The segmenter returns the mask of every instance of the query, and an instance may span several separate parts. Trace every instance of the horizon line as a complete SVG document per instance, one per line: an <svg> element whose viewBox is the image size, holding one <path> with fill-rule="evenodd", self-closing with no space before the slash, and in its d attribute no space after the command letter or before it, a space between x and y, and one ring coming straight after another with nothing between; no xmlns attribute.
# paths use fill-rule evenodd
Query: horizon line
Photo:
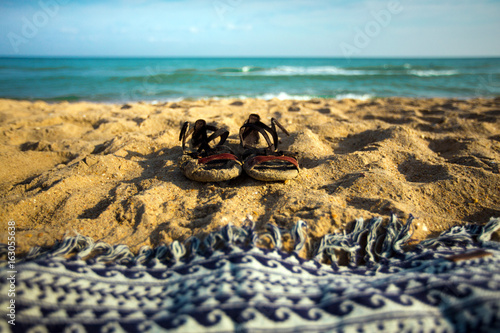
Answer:
<svg viewBox="0 0 500 333"><path fill-rule="evenodd" d="M132 55L0 55L0 58L15 58L19 59L26 58L36 59L47 58L74 59L82 58L119 59L119 58L126 59L190 59L257 59L262 58L289 59L299 58L306 59L366 59L493 59L500 58L500 55L459 55L433 56L429 55L421 56L354 56L350 57L338 56L280 56L276 55L242 56L223 56L219 55L215 56L201 55L170 55L166 56Z"/></svg>

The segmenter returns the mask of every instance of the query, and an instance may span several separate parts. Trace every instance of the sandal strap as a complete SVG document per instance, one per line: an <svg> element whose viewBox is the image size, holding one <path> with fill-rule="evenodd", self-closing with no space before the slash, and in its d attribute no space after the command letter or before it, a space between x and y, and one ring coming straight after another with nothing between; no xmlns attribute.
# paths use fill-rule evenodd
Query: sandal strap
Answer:
<svg viewBox="0 0 500 333"><path fill-rule="evenodd" d="M264 137L268 145L268 149L272 151L277 151L279 142L276 127L277 125L288 137L290 134L275 118L271 118L271 127L268 126L260 121L258 115L251 115L249 119L244 123L240 130L239 137L240 135L240 143L243 148L247 148L246 139L252 132L257 131ZM251 122L250 123L251 116L256 116L253 118L257 121ZM268 134L272 136L273 142L272 144Z"/></svg>
<svg viewBox="0 0 500 333"><path fill-rule="evenodd" d="M275 125L276 125L288 136L290 136L289 132L279 123L277 119L273 118L271 118L271 122L272 126L271 126L273 131L276 132Z"/></svg>
<svg viewBox="0 0 500 333"><path fill-rule="evenodd" d="M285 155L280 156L270 155L262 155L260 156L256 156L251 159L248 163L248 167L252 168L256 165L270 161L275 160L281 160L286 161L292 163L299 170L299 166L297 161L295 158L288 156L283 156Z"/></svg>
<svg viewBox="0 0 500 333"><path fill-rule="evenodd" d="M182 141L182 147L183 151L185 150L185 146L187 135L188 137L187 131L189 127L189 122L185 121L181 129L181 131L179 135L179 141Z"/></svg>
<svg viewBox="0 0 500 333"><path fill-rule="evenodd" d="M220 140L217 146L220 146L224 144L228 137L229 133L229 131L225 129L215 129L213 133L207 138L206 142L209 143L209 142L214 140L218 137L220 137Z"/></svg>
<svg viewBox="0 0 500 333"><path fill-rule="evenodd" d="M236 161L241 164L236 156L232 154L228 153L223 153L221 154L217 154L202 158L198 158L198 164L205 164L215 160L232 160Z"/></svg>
<svg viewBox="0 0 500 333"><path fill-rule="evenodd" d="M191 141L194 147L198 147L198 153L205 151L207 153L212 150L209 143L219 137L221 138L217 146L223 145L227 139L229 134L229 131L225 129L218 129L214 126L210 125L207 125L205 121L201 119L198 119L193 127L189 128L189 122L185 122L182 127L179 138L182 142L182 148L184 152L185 150L186 142L189 136L191 136ZM209 136L207 132L209 130L214 132Z"/></svg>
<svg viewBox="0 0 500 333"><path fill-rule="evenodd" d="M277 149L278 139L276 131L273 132L271 128L260 122L255 123L244 123L240 129L240 142L243 148L247 148L245 141L248 136L253 132L256 131L262 134L268 145L268 149L270 149L273 151ZM273 139L273 144L269 137L270 133Z"/></svg>

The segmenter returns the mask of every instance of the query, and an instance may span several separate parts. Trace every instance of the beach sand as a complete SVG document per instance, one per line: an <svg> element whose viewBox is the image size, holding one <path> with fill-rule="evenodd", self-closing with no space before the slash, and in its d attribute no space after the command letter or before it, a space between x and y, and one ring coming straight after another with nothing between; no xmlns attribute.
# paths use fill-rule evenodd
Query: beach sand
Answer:
<svg viewBox="0 0 500 333"><path fill-rule="evenodd" d="M82 102L49 104L44 102L0 100L0 242L7 243L7 221L15 221L18 253L26 252L31 246L50 246L64 237L80 234L113 244L127 244L135 252L143 245L153 246L178 240L182 241L193 235L203 236L229 223L239 226L248 215L255 221L257 230L263 230L267 222L289 229L300 219L308 223L308 244L310 252L325 234L349 230L354 219L380 216L387 220L392 213L404 221L411 214L416 217L413 239L417 241L435 235L451 226L470 222L484 224L493 216L500 218L500 98L467 100L388 98L364 101L319 99L306 101L256 100L207 100L172 102L153 105L141 102L119 105ZM177 166L177 160L182 154L178 133L184 121L193 122L200 118L230 130L229 145L238 148L238 130L251 113L258 113L266 124L274 116L290 133L289 138L280 131L281 149L297 152L301 170L297 178L286 182L265 183L246 176L220 183L199 183L186 179Z"/></svg>

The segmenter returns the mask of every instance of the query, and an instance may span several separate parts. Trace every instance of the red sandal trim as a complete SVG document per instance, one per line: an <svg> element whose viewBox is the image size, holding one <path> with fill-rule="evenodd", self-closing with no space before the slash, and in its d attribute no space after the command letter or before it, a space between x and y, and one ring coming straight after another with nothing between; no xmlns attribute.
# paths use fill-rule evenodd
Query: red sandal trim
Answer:
<svg viewBox="0 0 500 333"><path fill-rule="evenodd" d="M204 158L199 158L198 160L198 164L205 164L215 160L233 160L238 161L238 159L235 155L228 153L221 153L223 154L218 154L209 156Z"/></svg>
<svg viewBox="0 0 500 333"><path fill-rule="evenodd" d="M291 163L299 169L299 166L297 161L295 158L287 156L274 156L270 155L268 156L257 156L251 159L248 163L250 167L251 168L258 164L274 160L281 160L286 161Z"/></svg>

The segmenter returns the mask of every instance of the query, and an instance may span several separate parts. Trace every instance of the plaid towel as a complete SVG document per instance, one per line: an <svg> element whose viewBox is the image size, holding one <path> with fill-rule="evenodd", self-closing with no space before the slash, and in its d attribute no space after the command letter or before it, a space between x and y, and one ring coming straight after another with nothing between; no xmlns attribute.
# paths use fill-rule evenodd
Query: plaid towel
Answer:
<svg viewBox="0 0 500 333"><path fill-rule="evenodd" d="M301 221L287 233L269 224L265 233L256 233L250 220L243 228L229 225L203 239L191 238L184 243L175 242L155 249L144 247L135 255L124 245L113 246L81 236L67 238L50 249L34 248L23 261L16 264L15 297L9 297L10 273L5 265L0 271L0 305L4 312L15 298L15 320L3 315L0 325L0 332L295 332L500 332L500 245L490 240L492 233L500 228L500 218L493 218L484 226L473 225L457 226L412 248L406 245L411 235L412 217L404 224L393 216L386 224L379 217L366 221L357 219L351 233L325 235L311 259L304 260L297 254L306 248L305 222ZM291 239L295 246L289 251L282 250L285 239Z"/></svg>

